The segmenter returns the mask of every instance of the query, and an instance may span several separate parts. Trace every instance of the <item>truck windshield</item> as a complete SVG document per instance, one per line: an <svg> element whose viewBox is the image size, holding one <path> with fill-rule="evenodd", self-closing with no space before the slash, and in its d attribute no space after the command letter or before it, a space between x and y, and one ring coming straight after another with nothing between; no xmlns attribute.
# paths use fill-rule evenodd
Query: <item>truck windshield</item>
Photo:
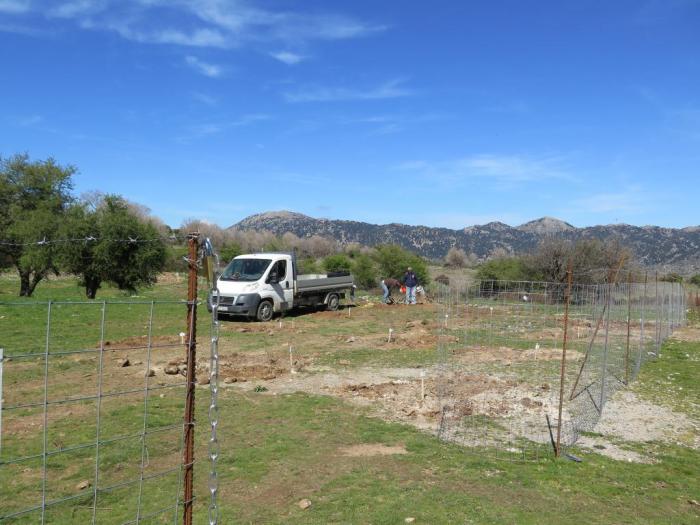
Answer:
<svg viewBox="0 0 700 525"><path fill-rule="evenodd" d="M261 278L271 261L270 259L234 259L224 270L220 278L227 281L256 281Z"/></svg>

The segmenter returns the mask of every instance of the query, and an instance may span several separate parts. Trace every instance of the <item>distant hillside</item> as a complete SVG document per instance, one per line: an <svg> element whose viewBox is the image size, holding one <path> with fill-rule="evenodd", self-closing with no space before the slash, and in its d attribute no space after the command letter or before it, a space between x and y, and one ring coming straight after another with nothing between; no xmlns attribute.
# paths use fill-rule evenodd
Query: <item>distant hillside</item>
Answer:
<svg viewBox="0 0 700 525"><path fill-rule="evenodd" d="M676 271L684 273L700 272L700 226L677 229L648 226L641 227L622 224L579 228L554 218L546 217L515 227L499 222L467 227L461 230L395 224L377 225L354 221L318 219L294 212L281 211L251 215L230 228L244 230L268 231L278 235L290 232L300 237L316 235L332 238L343 244L355 242L370 246L385 243L394 243L414 251L427 258L440 259L454 246L483 259L502 251L512 254L519 254L529 252L546 236L562 237L571 240L594 238L602 240L613 238L632 249L641 264L664 271Z"/></svg>

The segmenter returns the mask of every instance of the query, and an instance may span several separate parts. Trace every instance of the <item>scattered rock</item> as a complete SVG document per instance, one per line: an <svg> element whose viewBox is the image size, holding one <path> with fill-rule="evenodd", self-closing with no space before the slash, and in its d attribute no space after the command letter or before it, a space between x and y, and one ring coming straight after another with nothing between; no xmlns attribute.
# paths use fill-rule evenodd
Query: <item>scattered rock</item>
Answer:
<svg viewBox="0 0 700 525"><path fill-rule="evenodd" d="M245 333L250 332L250 329L248 328L243 327L243 328L236 329L238 333Z"/></svg>
<svg viewBox="0 0 700 525"><path fill-rule="evenodd" d="M297 504L300 509L305 510L312 506L312 502L308 499L302 499Z"/></svg>
<svg viewBox="0 0 700 525"><path fill-rule="evenodd" d="M340 360L339 359L338 364L343 366L347 366L351 364L350 361L346 360Z"/></svg>
<svg viewBox="0 0 700 525"><path fill-rule="evenodd" d="M404 521L406 523L411 523L415 522L415 518L413 517L406 517Z"/></svg>
<svg viewBox="0 0 700 525"><path fill-rule="evenodd" d="M117 362L119 367L127 367L131 365L131 363L128 357L124 357L126 358L119 358Z"/></svg>
<svg viewBox="0 0 700 525"><path fill-rule="evenodd" d="M180 364L182 364L182 360L179 358L175 358L177 359L172 359L168 361L168 365L172 366L176 366Z"/></svg>
<svg viewBox="0 0 700 525"><path fill-rule="evenodd" d="M203 376L198 380L198 384L201 385L206 385L210 384L210 381L208 377Z"/></svg>
<svg viewBox="0 0 700 525"><path fill-rule="evenodd" d="M141 365L144 363L141 361L135 361L131 364L135 366L139 365Z"/></svg>
<svg viewBox="0 0 700 525"><path fill-rule="evenodd" d="M169 365L164 368L164 373L167 375L175 375L179 374L180 371L178 367L173 365Z"/></svg>
<svg viewBox="0 0 700 525"><path fill-rule="evenodd" d="M347 338L345 342L347 343L351 343L355 342L355 337L353 336L349 336L351 337Z"/></svg>
<svg viewBox="0 0 700 525"><path fill-rule="evenodd" d="M687 502L691 505L696 506L700 506L700 502L696 501L698 500L691 499Z"/></svg>
<svg viewBox="0 0 700 525"><path fill-rule="evenodd" d="M86 489L91 486L91 482L88 480L83 480L76 485L76 490L81 491Z"/></svg>
<svg viewBox="0 0 700 525"><path fill-rule="evenodd" d="M154 377L156 374L155 370L153 369L149 369L146 373L146 377Z"/></svg>
<svg viewBox="0 0 700 525"><path fill-rule="evenodd" d="M233 377L227 377L222 381L226 384L229 384L237 382L237 378Z"/></svg>

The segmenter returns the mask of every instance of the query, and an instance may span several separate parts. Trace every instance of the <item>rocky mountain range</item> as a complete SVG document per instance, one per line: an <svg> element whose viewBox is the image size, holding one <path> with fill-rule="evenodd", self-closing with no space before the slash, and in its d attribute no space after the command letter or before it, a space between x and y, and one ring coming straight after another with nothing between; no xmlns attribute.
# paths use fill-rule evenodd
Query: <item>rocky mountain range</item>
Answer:
<svg viewBox="0 0 700 525"><path fill-rule="evenodd" d="M574 241L580 239L594 238L602 240L615 239L632 250L640 264L663 271L674 271L686 274L700 272L700 226L677 229L652 226L638 226L619 224L578 228L558 219L545 217L515 227L499 222L492 222L482 225L469 226L459 230L444 228L398 224L378 225L355 221L319 219L293 212L282 211L262 213L250 216L230 227L242 230L268 231L278 235L290 232L300 237L308 237L315 235L331 238L343 244L354 242L369 246L386 243L397 244L430 259L442 259L452 246L460 248L482 260L498 253L519 254L530 252L546 236L560 237Z"/></svg>

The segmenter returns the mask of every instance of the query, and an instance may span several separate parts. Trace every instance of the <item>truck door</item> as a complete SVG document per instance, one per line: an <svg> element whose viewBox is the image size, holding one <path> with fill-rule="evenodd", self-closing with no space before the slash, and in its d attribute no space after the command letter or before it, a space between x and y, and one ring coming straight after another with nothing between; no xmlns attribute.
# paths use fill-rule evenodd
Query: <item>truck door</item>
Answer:
<svg viewBox="0 0 700 525"><path fill-rule="evenodd" d="M276 272L277 276L277 283L273 283L272 286L280 302L282 311L293 308L293 296L294 290L293 286L291 266L286 259L282 259L275 262L275 267L270 272Z"/></svg>

